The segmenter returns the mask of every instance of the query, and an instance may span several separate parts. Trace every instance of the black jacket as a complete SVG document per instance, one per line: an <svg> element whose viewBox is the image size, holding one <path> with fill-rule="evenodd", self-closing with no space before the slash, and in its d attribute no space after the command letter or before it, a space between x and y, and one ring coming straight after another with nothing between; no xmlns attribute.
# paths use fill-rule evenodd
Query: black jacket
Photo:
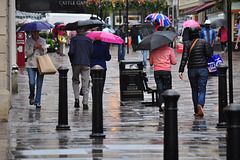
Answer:
<svg viewBox="0 0 240 160"><path fill-rule="evenodd" d="M179 72L184 72L184 68L188 60L188 66L187 64L188 69L203 68L207 68L208 66L208 61L207 61L211 56L211 52L210 45L203 39L198 39L198 40L192 49L191 53L189 58L189 51L192 45L195 40L194 38L194 40L190 40L185 42L184 45L182 57L181 62L179 69Z"/></svg>
<svg viewBox="0 0 240 160"><path fill-rule="evenodd" d="M155 32L156 32L154 25L151 24L151 23L145 22L147 23L142 24L140 31L141 38L145 38L144 37L149 35Z"/></svg>

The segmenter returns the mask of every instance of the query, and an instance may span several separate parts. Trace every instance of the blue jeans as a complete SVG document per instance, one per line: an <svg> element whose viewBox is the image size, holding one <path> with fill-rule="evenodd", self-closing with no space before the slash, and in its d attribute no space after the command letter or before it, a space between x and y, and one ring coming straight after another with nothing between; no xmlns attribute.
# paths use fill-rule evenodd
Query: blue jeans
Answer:
<svg viewBox="0 0 240 160"><path fill-rule="evenodd" d="M147 50L143 50L143 65L146 66L147 66Z"/></svg>
<svg viewBox="0 0 240 160"><path fill-rule="evenodd" d="M118 60L124 60L125 58L125 48L124 44L118 44Z"/></svg>
<svg viewBox="0 0 240 160"><path fill-rule="evenodd" d="M198 112L197 105L202 105L200 106L204 107L205 101L206 90L206 86L208 78L208 69L206 68L201 68L197 69L188 69L188 76L190 81L192 92L192 98L194 105L194 111L197 115Z"/></svg>
<svg viewBox="0 0 240 160"><path fill-rule="evenodd" d="M28 73L29 81L30 92L29 99L34 99L34 105L39 104L41 104L41 95L42 87L44 76L39 74L38 69L36 68L27 68ZM35 85L36 83L37 88L36 93L36 97L35 94ZM35 100L34 98L35 95ZM36 77L37 75L37 79Z"/></svg>
<svg viewBox="0 0 240 160"><path fill-rule="evenodd" d="M158 93L159 100L158 103L159 108L160 106L159 110L162 111L161 104L162 106L163 101L160 95L166 90L169 89L173 88L172 87L172 78L171 73L170 71L158 70L159 71L154 71L154 78L157 85Z"/></svg>

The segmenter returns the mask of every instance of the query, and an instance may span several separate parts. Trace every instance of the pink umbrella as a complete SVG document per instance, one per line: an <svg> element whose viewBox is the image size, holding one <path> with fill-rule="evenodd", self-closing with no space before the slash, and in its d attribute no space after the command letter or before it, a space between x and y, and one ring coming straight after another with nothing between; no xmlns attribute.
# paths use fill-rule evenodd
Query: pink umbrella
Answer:
<svg viewBox="0 0 240 160"><path fill-rule="evenodd" d="M93 31L88 34L86 36L92 39L96 39L100 38L101 40L101 41L109 43L115 43L120 44L124 43L123 39L122 38L118 36L108 32L98 31Z"/></svg>
<svg viewBox="0 0 240 160"><path fill-rule="evenodd" d="M57 27L57 28L64 27L68 24L59 24Z"/></svg>
<svg viewBox="0 0 240 160"><path fill-rule="evenodd" d="M188 20L182 23L183 27L192 27L192 26L196 27L200 27L200 24L194 20Z"/></svg>

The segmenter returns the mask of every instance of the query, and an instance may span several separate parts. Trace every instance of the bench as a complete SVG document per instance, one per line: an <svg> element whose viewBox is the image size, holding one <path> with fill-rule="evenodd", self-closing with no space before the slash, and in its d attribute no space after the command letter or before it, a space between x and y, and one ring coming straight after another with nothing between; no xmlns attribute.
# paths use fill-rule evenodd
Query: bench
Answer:
<svg viewBox="0 0 240 160"><path fill-rule="evenodd" d="M158 102L158 93L157 88L156 86L150 87L148 85L148 78L146 74L146 72L142 72L142 75L141 75L143 82L143 88L144 92L148 92L147 93L152 95L152 101L150 102L142 102L142 104L144 104L146 106L157 106Z"/></svg>

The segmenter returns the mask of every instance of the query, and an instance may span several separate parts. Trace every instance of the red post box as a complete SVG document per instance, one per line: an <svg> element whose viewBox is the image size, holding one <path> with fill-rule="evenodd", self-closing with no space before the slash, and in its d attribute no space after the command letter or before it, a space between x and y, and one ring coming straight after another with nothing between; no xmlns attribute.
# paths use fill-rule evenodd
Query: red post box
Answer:
<svg viewBox="0 0 240 160"><path fill-rule="evenodd" d="M24 51L25 45L25 32L16 32L16 37L17 53L17 65L20 66L25 66L25 55Z"/></svg>

